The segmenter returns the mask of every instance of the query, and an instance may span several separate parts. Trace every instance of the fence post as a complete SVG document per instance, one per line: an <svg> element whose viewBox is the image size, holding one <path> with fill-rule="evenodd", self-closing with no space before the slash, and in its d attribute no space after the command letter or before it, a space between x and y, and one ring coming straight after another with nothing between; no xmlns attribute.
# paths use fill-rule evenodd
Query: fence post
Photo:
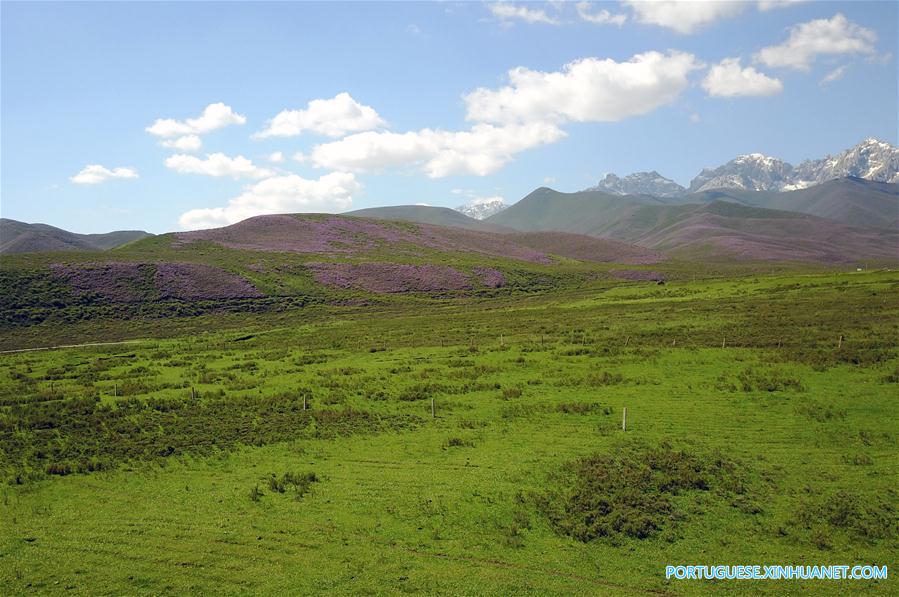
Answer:
<svg viewBox="0 0 899 597"><path fill-rule="evenodd" d="M627 407L623 407L622 414L622 431L624 432L626 431L627 413Z"/></svg>

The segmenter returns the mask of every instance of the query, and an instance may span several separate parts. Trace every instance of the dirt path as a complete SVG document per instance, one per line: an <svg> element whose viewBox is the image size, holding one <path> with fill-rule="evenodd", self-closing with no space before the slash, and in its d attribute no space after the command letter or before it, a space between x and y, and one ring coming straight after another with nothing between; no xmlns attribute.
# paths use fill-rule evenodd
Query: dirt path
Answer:
<svg viewBox="0 0 899 597"><path fill-rule="evenodd" d="M98 342L64 345L60 345L45 347L24 348L22 349L4 350L0 351L0 354L6 354L39 351L74 348L96 346L131 344L145 342L145 340L136 339L138 340L129 340L106 342Z"/></svg>

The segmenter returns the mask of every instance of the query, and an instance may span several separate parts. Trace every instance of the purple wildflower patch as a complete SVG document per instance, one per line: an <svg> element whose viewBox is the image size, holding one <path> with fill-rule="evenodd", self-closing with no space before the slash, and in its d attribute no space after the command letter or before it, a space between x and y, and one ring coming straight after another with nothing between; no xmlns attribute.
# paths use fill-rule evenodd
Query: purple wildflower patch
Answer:
<svg viewBox="0 0 899 597"><path fill-rule="evenodd" d="M135 263L110 262L102 263L53 264L49 267L55 276L65 281L81 294L96 294L111 302L133 302L162 299L197 300L208 299L255 298L264 296L256 288L242 278L216 267L198 264L176 263Z"/></svg>
<svg viewBox="0 0 899 597"><path fill-rule="evenodd" d="M452 267L435 265L413 265L369 262L357 264L341 263L307 263L317 282L331 287L359 289L377 293L428 292L471 289L471 283L466 275Z"/></svg>
<svg viewBox="0 0 899 597"><path fill-rule="evenodd" d="M195 300L202 299L258 298L264 296L255 287L244 279L219 268L206 265L181 263L160 263L156 265L155 285L163 299Z"/></svg>
<svg viewBox="0 0 899 597"><path fill-rule="evenodd" d="M250 218L236 224L222 228L179 233L175 235L175 246L198 241L208 241L234 249L348 256L363 256L383 247L393 252L417 257L429 250L444 252L470 252L537 263L550 263L550 259L543 253L496 234L422 224L402 223L353 217L309 215L270 215Z"/></svg>
<svg viewBox="0 0 899 597"><path fill-rule="evenodd" d="M94 293L112 302L136 302L145 299L148 288L152 288L153 266L148 264L110 262L106 263L51 264L50 269L55 276L71 285L73 289L82 294Z"/></svg>
<svg viewBox="0 0 899 597"><path fill-rule="evenodd" d="M506 282L505 277L502 272L492 268L482 267L475 267L473 272L477 277L481 284L489 288L499 288L505 285Z"/></svg>

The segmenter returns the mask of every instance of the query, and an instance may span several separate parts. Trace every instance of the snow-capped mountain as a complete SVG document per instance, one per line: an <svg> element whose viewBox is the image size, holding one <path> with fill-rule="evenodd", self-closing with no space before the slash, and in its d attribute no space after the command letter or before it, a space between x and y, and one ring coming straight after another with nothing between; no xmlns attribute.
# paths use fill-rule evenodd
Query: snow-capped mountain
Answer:
<svg viewBox="0 0 899 597"><path fill-rule="evenodd" d="M691 181L690 188L691 193L713 189L732 188L761 191L779 191L790 182L790 177L793 169L792 165L775 158L758 153L754 153L740 156L723 165L716 168L705 168Z"/></svg>
<svg viewBox="0 0 899 597"><path fill-rule="evenodd" d="M758 153L742 155L721 166L703 169L691 182L688 190L655 172L638 172L622 178L610 173L597 185L586 190L599 190L620 195L631 194L645 194L661 197L676 197L684 194L717 189L737 189L761 191L788 191L810 187L833 179L851 176L879 182L899 183L899 149L889 143L869 137L857 145L837 155L815 160L807 160L795 167L779 159Z"/></svg>
<svg viewBox="0 0 899 597"><path fill-rule="evenodd" d="M690 183L690 193L712 189L731 188L765 191L786 191L810 187L837 178L852 176L882 182L899 183L899 149L885 142L870 138L836 156L828 156L819 160L808 160L795 167L778 159L755 153L739 157L718 168L706 168Z"/></svg>
<svg viewBox="0 0 899 597"><path fill-rule="evenodd" d="M851 176L882 182L899 183L899 148L873 138L869 138L836 156L828 156L819 160L806 160L794 169L793 178L795 183L810 186L836 178Z"/></svg>
<svg viewBox="0 0 899 597"><path fill-rule="evenodd" d="M477 220L482 220L507 208L508 206L501 197L488 197L484 198L476 198L467 204L456 207L455 210Z"/></svg>
<svg viewBox="0 0 899 597"><path fill-rule="evenodd" d="M622 178L610 173L595 186L586 190L593 191L602 191L613 194L621 195L644 194L660 197L676 197L685 193L686 189L672 180L662 176L656 171L642 172L633 173Z"/></svg>

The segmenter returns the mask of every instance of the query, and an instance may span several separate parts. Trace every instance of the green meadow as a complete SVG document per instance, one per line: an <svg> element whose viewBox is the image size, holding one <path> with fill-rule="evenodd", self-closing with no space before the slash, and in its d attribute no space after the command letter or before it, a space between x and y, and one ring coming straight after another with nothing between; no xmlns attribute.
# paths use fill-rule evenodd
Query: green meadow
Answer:
<svg viewBox="0 0 899 597"><path fill-rule="evenodd" d="M4 331L6 348L79 337L120 343L1 354L0 366L0 593L110 594L223 593L675 594L898 593L896 572L879 581L666 581L666 564L876 564L895 568L899 544L899 272L783 273L649 283L601 279L547 291L447 298L407 297L365 305L318 305L257 313L213 313L190 317L60 322Z"/></svg>

